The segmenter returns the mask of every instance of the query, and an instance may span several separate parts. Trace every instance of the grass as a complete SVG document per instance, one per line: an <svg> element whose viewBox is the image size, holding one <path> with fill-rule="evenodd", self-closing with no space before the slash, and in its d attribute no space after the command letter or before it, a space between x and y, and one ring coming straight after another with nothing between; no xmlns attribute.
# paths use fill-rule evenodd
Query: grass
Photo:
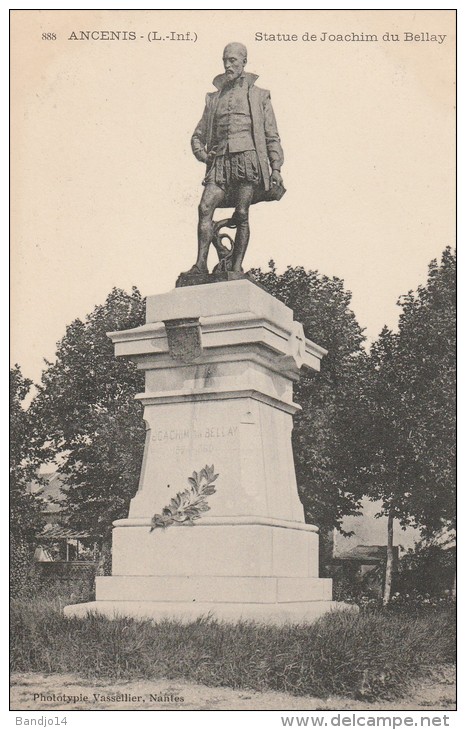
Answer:
<svg viewBox="0 0 466 730"><path fill-rule="evenodd" d="M387 699L403 696L413 679L427 675L438 665L453 662L455 658L454 614L451 609L415 616L403 614L377 613L355 615L345 611L328 614L312 624L277 627L251 622L226 623L207 618L187 624L166 620L157 623L127 618L112 620L92 614L82 618L67 618L62 613L60 603L13 601L11 615L11 658L13 671L73 673L89 679L181 679L209 686L282 691L297 695L329 696L336 695L368 700Z"/></svg>

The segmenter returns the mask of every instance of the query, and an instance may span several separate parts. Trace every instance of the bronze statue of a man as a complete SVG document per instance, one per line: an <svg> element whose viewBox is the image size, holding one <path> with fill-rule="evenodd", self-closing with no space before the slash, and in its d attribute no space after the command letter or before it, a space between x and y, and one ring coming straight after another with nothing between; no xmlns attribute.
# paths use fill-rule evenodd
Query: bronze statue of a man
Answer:
<svg viewBox="0 0 466 730"><path fill-rule="evenodd" d="M236 227L236 236L227 267L232 272L242 272L242 264L249 240L249 208L251 204L265 200L280 199L284 192L281 170L284 158L269 92L254 86L257 75L244 72L247 61L247 49L243 44L234 42L227 45L223 54L224 73L216 77L212 82L218 91L207 94L204 112L192 136L191 144L194 155L207 166L206 173L203 183L204 189L199 208L198 239L198 258L189 273L207 274L207 258L210 245L214 238L215 228L212 218L217 207L235 207L231 220L221 222L229 227Z"/></svg>

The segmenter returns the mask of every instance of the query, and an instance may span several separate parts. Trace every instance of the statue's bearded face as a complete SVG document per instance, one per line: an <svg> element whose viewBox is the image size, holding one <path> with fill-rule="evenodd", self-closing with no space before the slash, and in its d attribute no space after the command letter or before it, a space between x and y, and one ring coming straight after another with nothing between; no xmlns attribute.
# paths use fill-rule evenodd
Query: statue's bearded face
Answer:
<svg viewBox="0 0 466 730"><path fill-rule="evenodd" d="M225 48L223 56L223 63L228 80L233 81L240 77L246 64L246 57L240 46L230 45Z"/></svg>

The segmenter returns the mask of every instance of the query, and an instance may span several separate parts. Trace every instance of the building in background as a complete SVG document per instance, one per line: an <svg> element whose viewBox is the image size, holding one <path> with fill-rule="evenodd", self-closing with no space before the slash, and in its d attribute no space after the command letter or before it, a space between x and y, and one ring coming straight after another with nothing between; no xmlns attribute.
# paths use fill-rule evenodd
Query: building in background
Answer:
<svg viewBox="0 0 466 730"><path fill-rule="evenodd" d="M96 545L90 542L89 534L84 531L75 531L67 526L66 512L62 504L63 496L61 489L64 484L64 477L55 470L41 472L41 479L46 483L34 482L30 485L30 491L40 495L44 502L44 507L41 513L42 519L42 529L37 535L37 545L34 556L36 568L44 575L55 574L67 574L94 565L96 560Z"/></svg>

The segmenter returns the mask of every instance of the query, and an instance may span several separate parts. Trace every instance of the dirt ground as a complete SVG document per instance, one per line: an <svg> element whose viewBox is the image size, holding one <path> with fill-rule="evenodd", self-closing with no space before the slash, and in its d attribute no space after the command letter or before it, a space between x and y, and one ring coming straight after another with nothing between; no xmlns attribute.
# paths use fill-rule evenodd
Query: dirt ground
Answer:
<svg viewBox="0 0 466 730"><path fill-rule="evenodd" d="M153 710L157 711L202 710L271 710L294 711L329 710L452 710L456 708L456 695L455 672L452 667L444 667L437 672L436 677L415 684L408 696L400 700L371 703L335 697L324 699L309 696L299 697L277 692L261 692L223 688L213 688L175 680L95 682L85 680L73 675L66 675L30 673L17 673L12 676L11 699L10 710L55 710L59 709L76 710ZM78 698L70 701L65 696L74 696Z"/></svg>

